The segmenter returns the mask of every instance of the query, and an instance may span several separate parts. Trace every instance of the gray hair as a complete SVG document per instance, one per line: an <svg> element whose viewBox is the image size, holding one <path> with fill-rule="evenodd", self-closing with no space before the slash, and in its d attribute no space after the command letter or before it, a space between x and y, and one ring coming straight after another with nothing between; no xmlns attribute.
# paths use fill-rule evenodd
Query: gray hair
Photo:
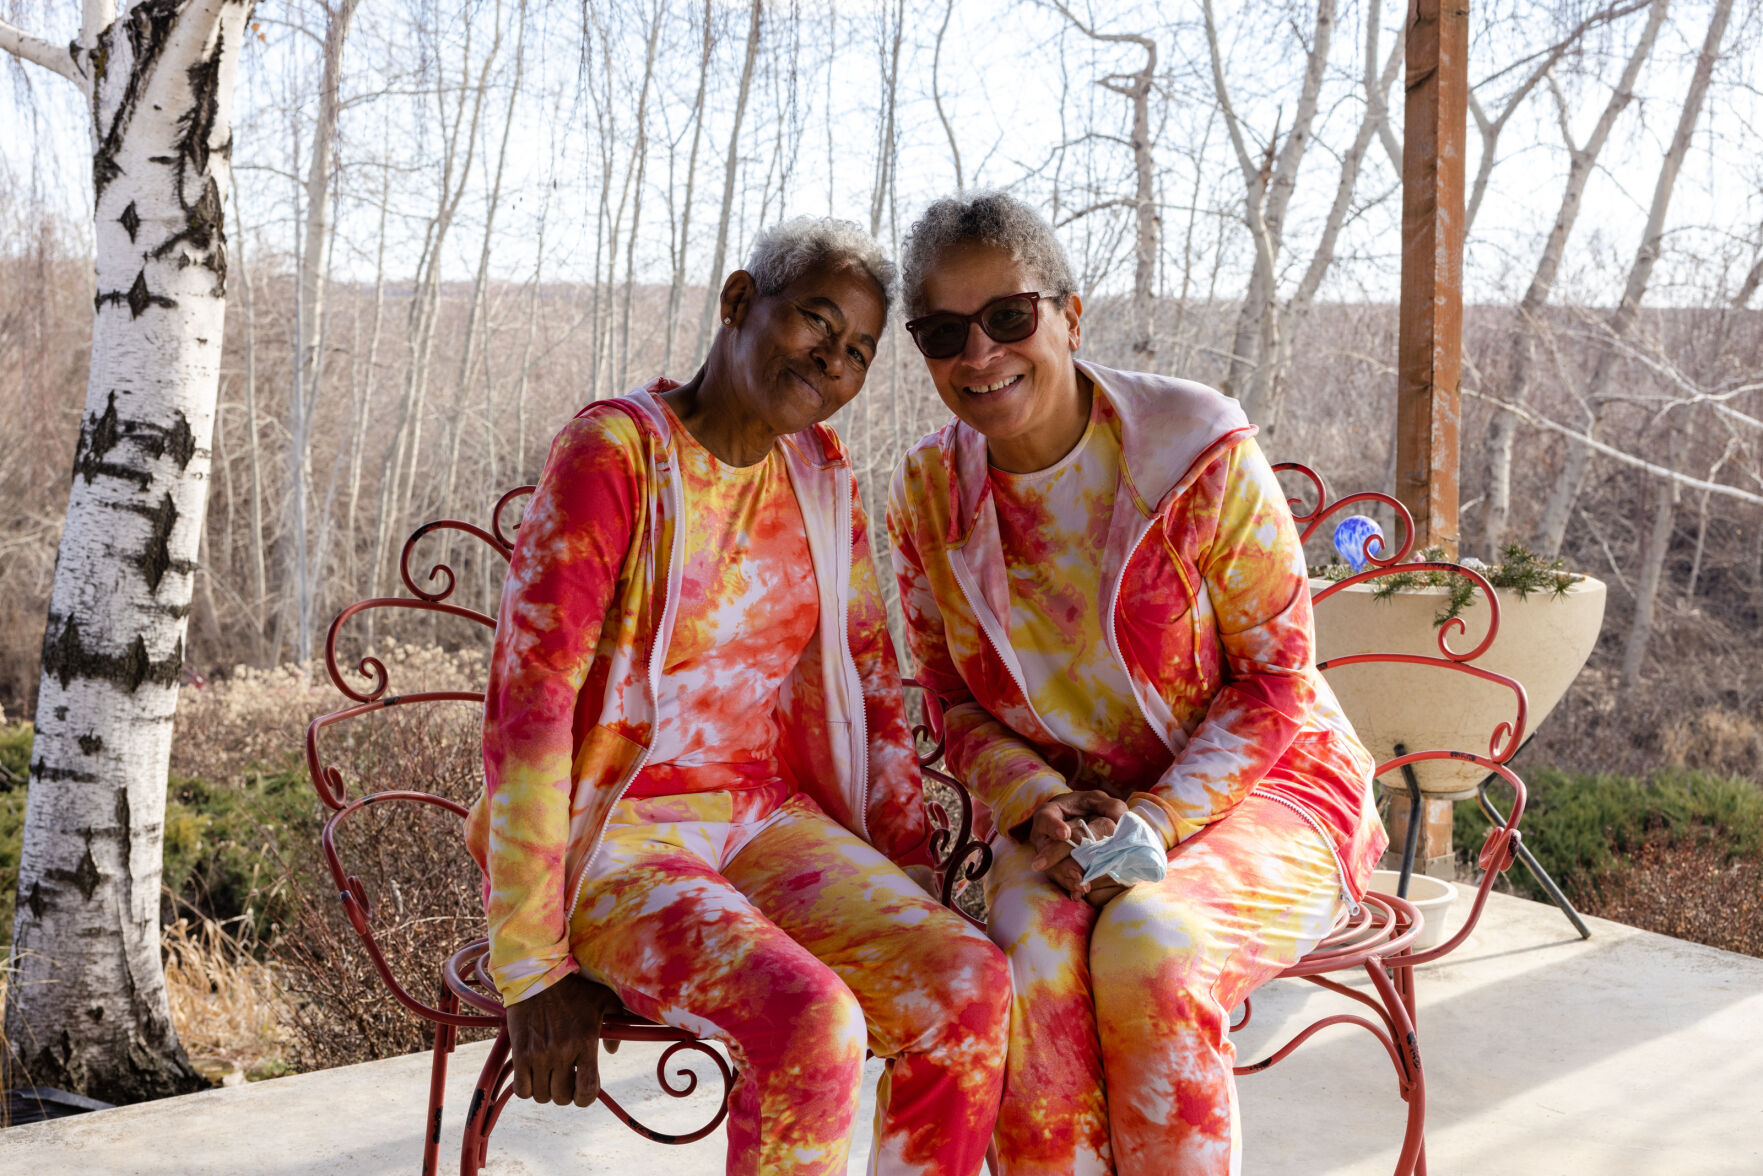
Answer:
<svg viewBox="0 0 1763 1176"><path fill-rule="evenodd" d="M986 246L1004 251L1061 305L1076 288L1069 262L1047 221L1030 206L1000 190L984 190L934 201L911 227L904 247L904 299L910 313L922 313L929 309L923 302L923 288L931 267L944 250L963 245Z"/></svg>
<svg viewBox="0 0 1763 1176"><path fill-rule="evenodd" d="M761 295L775 295L813 269L834 269L847 265L860 269L878 286L883 299L884 320L891 309L897 269L869 234L853 222L840 219L799 216L762 229L754 240L745 268L752 276Z"/></svg>

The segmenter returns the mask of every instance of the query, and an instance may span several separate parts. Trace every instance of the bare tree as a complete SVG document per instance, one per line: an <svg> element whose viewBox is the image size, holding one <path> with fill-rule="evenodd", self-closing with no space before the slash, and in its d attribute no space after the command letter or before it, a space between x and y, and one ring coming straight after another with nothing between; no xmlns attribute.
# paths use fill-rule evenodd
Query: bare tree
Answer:
<svg viewBox="0 0 1763 1176"><path fill-rule="evenodd" d="M1572 232L1581 209L1586 188L1619 115L1632 102L1639 73L1651 53L1667 11L1669 0L1653 0L1647 11L1647 18L1618 80L1583 145L1573 142L1567 102L1551 77L1549 85L1557 107L1561 134L1569 152L1569 169L1558 211L1529 283L1519 303L1511 347L1511 370L1507 394L1510 402L1522 405L1527 401L1541 315L1550 298ZM1487 472L1481 539L1487 553L1497 553L1506 541L1511 504L1511 471L1519 417L1510 413L1495 413L1483 445ZM1493 152L1484 130L1483 170L1477 177L1478 203Z"/></svg>
<svg viewBox="0 0 1763 1176"><path fill-rule="evenodd" d="M321 46L319 102L303 194L305 206L303 245L299 258L295 356L288 417L289 528L297 661L310 657L317 622L315 594L317 589L309 548L310 444L323 370L322 346L326 317L325 297L332 237L334 149L339 115L343 50L360 0L339 0L335 7L319 0L326 21Z"/></svg>
<svg viewBox="0 0 1763 1176"><path fill-rule="evenodd" d="M724 185L715 247L707 281L707 290L693 352L695 357L705 354L717 297L724 274L731 215L738 170L741 129L746 111L760 40L764 0L752 0L743 68L739 84L725 167Z"/></svg>
<svg viewBox="0 0 1763 1176"><path fill-rule="evenodd" d="M1297 174L1311 137L1335 23L1335 0L1319 0L1312 36L1305 50L1305 68L1290 130L1281 144L1277 126L1259 159L1251 151L1226 78L1224 55L1211 0L1203 0L1206 40L1216 97L1222 111L1245 188L1244 219L1254 246L1254 263L1231 348L1231 369L1224 387L1241 398L1252 419L1263 420L1274 371L1274 359L1280 345L1276 262L1282 246L1285 215L1296 186Z"/></svg>
<svg viewBox="0 0 1763 1176"><path fill-rule="evenodd" d="M1099 85L1130 100L1132 113L1131 146L1134 168L1134 192L1131 202L1136 222L1134 278L1132 300L1133 334L1131 349L1136 355L1149 356L1152 352L1152 310L1161 218L1155 195L1155 160L1150 125L1149 102L1155 79L1158 61L1157 42L1143 34L1114 34L1101 32L1075 15L1062 0L1047 0L1052 6L1085 36L1097 42L1134 45L1143 51L1146 59L1139 70L1129 74L1113 74L1099 80Z"/></svg>
<svg viewBox="0 0 1763 1176"><path fill-rule="evenodd" d="M1733 6L1732 0L1716 0L1672 139L1662 161L1639 246L1631 264L1621 299L1603 328L1611 345L1600 351L1589 385L1586 434L1593 437L1597 432L1602 403L1600 399L1616 348L1633 327L1662 247L1666 216L1675 186L1707 96ZM1538 525L1535 547L1551 555L1559 551L1591 452L1587 446L1570 443Z"/></svg>

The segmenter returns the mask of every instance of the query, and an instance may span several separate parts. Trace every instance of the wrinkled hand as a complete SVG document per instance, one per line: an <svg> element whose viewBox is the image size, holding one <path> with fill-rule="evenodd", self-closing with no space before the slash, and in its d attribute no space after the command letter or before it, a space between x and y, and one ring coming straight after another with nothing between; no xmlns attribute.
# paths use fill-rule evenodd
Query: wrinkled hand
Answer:
<svg viewBox="0 0 1763 1176"><path fill-rule="evenodd" d="M507 1007L507 1021L513 1068L512 1073L514 1094L543 1103L591 1105L599 1095L598 1052L603 1016L621 1006L611 990L573 973L535 996ZM607 1041L608 1052L615 1052L619 1042Z"/></svg>
<svg viewBox="0 0 1763 1176"><path fill-rule="evenodd" d="M1073 821L1083 820L1097 837L1109 837L1127 810L1126 803L1102 790L1066 793L1042 805L1031 819L1028 837L1037 854L1031 864L1075 899L1085 899L1098 907L1126 888L1114 882L1098 882L1086 885L1082 880L1083 868L1070 858L1071 848L1067 841L1075 836Z"/></svg>

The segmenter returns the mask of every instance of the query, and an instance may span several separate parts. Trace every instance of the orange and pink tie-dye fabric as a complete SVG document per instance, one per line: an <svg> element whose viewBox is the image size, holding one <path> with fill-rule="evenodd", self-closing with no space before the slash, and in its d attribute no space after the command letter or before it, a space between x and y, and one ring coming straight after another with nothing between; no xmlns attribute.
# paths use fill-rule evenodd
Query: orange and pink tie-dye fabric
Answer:
<svg viewBox="0 0 1763 1176"><path fill-rule="evenodd" d="M683 541L683 493L659 395L676 385L661 379L628 396L589 405L556 436L536 491L522 514L502 595L484 707L485 790L466 817L466 846L484 872L491 975L506 1003L523 1000L578 969L568 945L568 919L608 815L652 745L657 728L653 698L662 670L652 655L684 576L672 553ZM799 500L816 570L836 578L802 577L820 593L816 633L777 697L777 753L792 784L810 792L827 813L901 861L923 856L928 834L921 785L868 540L867 524L844 448L831 428L822 425L782 440L790 482L810 497ZM763 764L728 769L743 778L769 775Z"/></svg>
<svg viewBox="0 0 1763 1176"><path fill-rule="evenodd" d="M979 1170L994 1126L1003 1078L1010 980L1003 956L980 932L934 900L878 851L822 814L809 796L761 790L625 800L618 805L571 926L572 946L587 974L611 987L633 1012L727 1044L741 1070L730 1109L728 1171L733 1176L832 1176L846 1172L866 1046L891 1061L878 1093L871 1171L881 1176L971 1176Z"/></svg>
<svg viewBox="0 0 1763 1176"><path fill-rule="evenodd" d="M775 703L781 686L814 635L818 620L818 595L801 512L778 446L756 465L735 468L716 459L669 411L686 505L684 563L677 616L657 690L658 718L654 744L644 770L626 794L642 796L748 787L775 776L779 729Z"/></svg>
<svg viewBox="0 0 1763 1176"><path fill-rule="evenodd" d="M1002 834L994 842L996 857L985 882L991 915L988 933L1008 954L1014 988L1006 1085L996 1136L1003 1176L1221 1176L1237 1172L1240 1158L1229 1013L1245 996L1300 958L1326 935L1342 906L1339 876L1329 844L1302 815L1275 800L1254 796L1173 850L1164 882L1131 887L1100 910L1069 897L1029 865L1034 851Z"/></svg>
<svg viewBox="0 0 1763 1176"><path fill-rule="evenodd" d="M1303 553L1284 496L1240 415L1207 388L1085 367L1118 388L1129 413L1097 382L1091 429L1062 473L1070 490L973 472L985 440L955 424L921 443L896 475L888 518L916 674L947 700L947 761L997 816L989 933L1009 957L1014 987L1008 1076L996 1140L1006 1175L1080 1173L1224 1175L1238 1162L1228 1009L1319 941L1365 879L1384 838L1369 801L1369 762L1316 669ZM1010 837L1047 800L1075 786L1109 790L1159 825L1172 852L1165 882L1129 888L1098 912L1030 869L1033 850ZM1166 438L1156 432L1163 420L1216 422L1214 435ZM1093 668L1099 645L1128 685L1124 691ZM1100 714L1069 717L1086 698ZM1128 419L1149 430L1129 444ZM1105 428L1119 448L1094 441ZM1060 680L1081 683L1078 701Z"/></svg>

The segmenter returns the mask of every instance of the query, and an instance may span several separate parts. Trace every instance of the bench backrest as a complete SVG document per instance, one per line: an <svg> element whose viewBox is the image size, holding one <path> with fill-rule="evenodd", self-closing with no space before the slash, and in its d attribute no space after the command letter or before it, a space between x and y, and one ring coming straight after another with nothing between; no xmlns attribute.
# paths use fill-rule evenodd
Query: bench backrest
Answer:
<svg viewBox="0 0 1763 1176"><path fill-rule="evenodd" d="M1491 826L1477 859L1483 873L1469 914L1459 932L1441 944L1412 958L1418 964L1449 953L1472 933L1497 877L1515 860L1519 823L1526 805L1526 787L1508 764L1525 743L1528 702L1522 683L1475 663L1491 649L1500 630L1500 599L1482 572L1455 562L1412 558L1416 538L1411 513L1393 496L1379 492L1356 492L1331 501L1324 480L1306 465L1287 462L1274 465L1275 472L1295 475L1308 485L1305 492L1288 500L1302 540L1307 543L1327 520L1354 506L1382 505L1392 510L1398 536L1387 539L1375 553L1367 541L1364 569L1313 593L1313 603L1318 606L1353 587L1414 573L1439 573L1467 580L1485 603L1488 619L1485 634L1467 650L1454 648L1451 641L1467 633L1467 623L1458 615L1436 628L1437 655L1396 652L1364 652L1319 661L1317 668L1325 673L1349 666L1394 665L1433 667L1442 675L1465 675L1506 689L1512 695L1512 717L1499 720L1489 733L1485 752L1456 747L1412 749L1379 763L1374 771L1381 779L1416 764L1432 761L1476 764L1488 774L1483 786L1496 777L1512 789L1511 807L1503 822Z"/></svg>

